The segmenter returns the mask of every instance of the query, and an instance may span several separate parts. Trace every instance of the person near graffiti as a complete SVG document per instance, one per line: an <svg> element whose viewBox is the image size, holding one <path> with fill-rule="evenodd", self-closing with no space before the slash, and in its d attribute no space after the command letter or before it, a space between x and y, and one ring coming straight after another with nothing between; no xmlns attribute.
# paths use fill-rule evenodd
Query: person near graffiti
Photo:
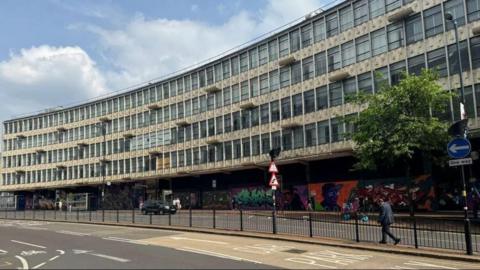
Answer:
<svg viewBox="0 0 480 270"><path fill-rule="evenodd" d="M394 240L395 245L399 243L401 239L396 237L391 233L390 229L390 225L394 223L394 217L392 209L390 203L383 200L384 199L380 199L379 198L378 203L380 207L380 211L378 221L381 224L382 228L382 240L378 243L385 244L387 243L387 235Z"/></svg>

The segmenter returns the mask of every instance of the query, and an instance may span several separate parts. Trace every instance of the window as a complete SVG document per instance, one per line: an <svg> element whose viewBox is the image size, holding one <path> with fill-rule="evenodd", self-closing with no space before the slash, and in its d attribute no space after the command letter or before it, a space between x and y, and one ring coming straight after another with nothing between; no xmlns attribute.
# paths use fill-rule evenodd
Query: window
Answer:
<svg viewBox="0 0 480 270"><path fill-rule="evenodd" d="M324 19L322 18L318 20L313 22L313 29L314 41L315 43L325 39L326 34L325 30L325 26Z"/></svg>
<svg viewBox="0 0 480 270"><path fill-rule="evenodd" d="M347 6L339 11L340 25L340 31L342 32L353 27L353 15L352 8L351 6Z"/></svg>
<svg viewBox="0 0 480 270"><path fill-rule="evenodd" d="M328 91L327 86L323 86L321 87L320 87L315 90L316 92L316 110L320 110L328 108Z"/></svg>
<svg viewBox="0 0 480 270"><path fill-rule="evenodd" d="M291 117L292 114L291 109L291 99L290 97L286 97L281 100L281 111L282 119L286 119Z"/></svg>
<svg viewBox="0 0 480 270"><path fill-rule="evenodd" d="M325 52L320 52L315 55L315 76L319 76L325 74L327 71L327 65L326 56Z"/></svg>
<svg viewBox="0 0 480 270"><path fill-rule="evenodd" d="M292 53L298 51L300 48L300 35L299 30L295 30L291 32L290 33L290 53Z"/></svg>
<svg viewBox="0 0 480 270"><path fill-rule="evenodd" d="M278 90L280 85L279 75L279 71L278 70L274 70L269 73L270 91L272 92Z"/></svg>
<svg viewBox="0 0 480 270"><path fill-rule="evenodd" d="M424 12L425 35L427 38L441 33L443 32L443 21L441 7L442 6L438 5L425 11Z"/></svg>
<svg viewBox="0 0 480 270"><path fill-rule="evenodd" d="M480 0L467 0L467 9L468 21L471 22L480 19Z"/></svg>
<svg viewBox="0 0 480 270"><path fill-rule="evenodd" d="M425 68L425 59L423 54L408 59L408 72L411 74L420 75L421 71L421 70Z"/></svg>
<svg viewBox="0 0 480 270"><path fill-rule="evenodd" d="M388 25L387 29L388 47L389 50L393 50L402 46L403 46L403 39L404 41L403 34L403 22L399 22L397 23Z"/></svg>
<svg viewBox="0 0 480 270"><path fill-rule="evenodd" d="M240 55L240 72L244 72L248 70L249 67L248 62L248 52L245 52Z"/></svg>
<svg viewBox="0 0 480 270"><path fill-rule="evenodd" d="M225 106L230 105L231 103L231 88L229 87L223 89L223 102Z"/></svg>
<svg viewBox="0 0 480 270"><path fill-rule="evenodd" d="M258 53L257 48L255 48L250 50L249 51L250 69L256 68L258 65Z"/></svg>
<svg viewBox="0 0 480 270"><path fill-rule="evenodd" d="M231 59L231 68L232 76L238 75L239 73L239 56L237 56L232 58ZM193 81L193 76L192 79ZM194 87L193 89L195 89Z"/></svg>
<svg viewBox="0 0 480 270"><path fill-rule="evenodd" d="M345 79L343 82L343 90L345 99L345 103L346 102L350 101L348 99L355 95L357 91L356 82L356 78L352 77L354 78Z"/></svg>
<svg viewBox="0 0 480 270"><path fill-rule="evenodd" d="M303 115L303 107L302 98L302 94L297 94L292 97L293 109L293 116Z"/></svg>
<svg viewBox="0 0 480 270"><path fill-rule="evenodd" d="M242 139L243 157L249 157L251 155L250 146L250 138L248 137Z"/></svg>
<svg viewBox="0 0 480 270"><path fill-rule="evenodd" d="M240 112L238 111L239 112L235 112L232 114L233 122L233 131L236 131L241 129L241 121Z"/></svg>
<svg viewBox="0 0 480 270"><path fill-rule="evenodd" d="M465 15L464 11L463 0L451 0L444 3L444 14L448 13L452 14L453 18L457 21L457 26L461 26L465 24ZM454 27L452 22L446 22L446 27L447 31L453 29Z"/></svg>
<svg viewBox="0 0 480 270"><path fill-rule="evenodd" d="M290 85L290 67L286 66L288 67L282 67L280 70L280 87L282 88Z"/></svg>
<svg viewBox="0 0 480 270"><path fill-rule="evenodd" d="M282 148L284 151L291 150L292 148L292 136L293 134L291 129L287 129L282 131Z"/></svg>
<svg viewBox="0 0 480 270"><path fill-rule="evenodd" d="M356 54L357 62L359 62L369 58L370 56L370 44L368 35L363 35L365 36L360 37L355 40L356 44Z"/></svg>
<svg viewBox="0 0 480 270"><path fill-rule="evenodd" d="M304 147L304 133L303 126L301 126L293 129L293 141L294 145L293 145L295 149L302 148Z"/></svg>
<svg viewBox="0 0 480 270"><path fill-rule="evenodd" d="M280 116L279 101L272 101L270 104L270 108L271 122L274 122L280 120Z"/></svg>
<svg viewBox="0 0 480 270"><path fill-rule="evenodd" d="M228 79L230 76L230 61L228 60L226 60L222 62L223 75L223 79Z"/></svg>
<svg viewBox="0 0 480 270"><path fill-rule="evenodd" d="M230 140L229 142L225 142L224 144L225 160L231 160L232 158L232 143Z"/></svg>
<svg viewBox="0 0 480 270"><path fill-rule="evenodd" d="M355 52L354 43L355 42L352 41L342 44L342 55L343 65L344 67L349 65L355 63Z"/></svg>
<svg viewBox="0 0 480 270"><path fill-rule="evenodd" d="M224 117L224 131L225 133L233 131L232 130L232 125L231 118L231 114L226 114Z"/></svg>
<svg viewBox="0 0 480 270"><path fill-rule="evenodd" d="M316 144L316 124L314 123L305 126L305 139L306 147L315 146Z"/></svg>
<svg viewBox="0 0 480 270"><path fill-rule="evenodd" d="M240 101L240 89L239 84L234 84L236 85L232 85L232 103L236 103Z"/></svg>
<svg viewBox="0 0 480 270"><path fill-rule="evenodd" d="M375 92L379 92L383 90L383 88L387 86L389 82L388 75L388 68L386 67L381 67L383 68L376 69L374 73L374 80Z"/></svg>
<svg viewBox="0 0 480 270"><path fill-rule="evenodd" d="M268 133L263 133L265 134L261 134L261 142L262 154L266 154L269 153L270 149L270 134Z"/></svg>
<svg viewBox="0 0 480 270"><path fill-rule="evenodd" d="M386 0L386 11L388 12L397 8L401 7L402 3L402 1L400 0Z"/></svg>
<svg viewBox="0 0 480 270"><path fill-rule="evenodd" d="M368 11L367 0L361 0L363 1L358 1L353 4L354 14L354 22L355 26L359 25L367 21L368 21L369 16L368 15Z"/></svg>
<svg viewBox="0 0 480 270"><path fill-rule="evenodd" d="M260 154L260 136L258 135L254 136L252 136L252 156L256 156Z"/></svg>
<svg viewBox="0 0 480 270"><path fill-rule="evenodd" d="M212 66L210 67L208 67L206 71L207 81L207 85L210 85L214 83L214 67Z"/></svg>
<svg viewBox="0 0 480 270"><path fill-rule="evenodd" d="M387 51L387 43L385 29L383 29L383 28L371 33L371 40L372 56L375 56L379 54L383 53Z"/></svg>
<svg viewBox="0 0 480 270"><path fill-rule="evenodd" d="M278 42L276 38L275 40L273 40L268 43L269 59L271 61L278 59Z"/></svg>
<svg viewBox="0 0 480 270"><path fill-rule="evenodd" d="M251 97L255 97L259 95L259 82L258 77L256 77L250 80L250 95Z"/></svg>
<svg viewBox="0 0 480 270"><path fill-rule="evenodd" d="M331 72L340 68L341 68L341 56L339 46L338 46L328 50L328 71Z"/></svg>
<svg viewBox="0 0 480 270"><path fill-rule="evenodd" d="M313 60L313 56L309 57L308 57L302 60L303 74L303 81L309 80L310 79L314 77L314 71Z"/></svg>
<svg viewBox="0 0 480 270"><path fill-rule="evenodd" d="M267 44L263 44L259 46L259 64L260 66L266 64L268 61L268 46Z"/></svg>
<svg viewBox="0 0 480 270"><path fill-rule="evenodd" d="M264 74L262 74L259 79L260 81L260 95L265 94L269 92L269 81L268 74L266 73Z"/></svg>
<svg viewBox="0 0 480 270"><path fill-rule="evenodd" d="M373 90L372 83L372 79L371 72L368 72L358 75L357 79L358 81L358 86L359 92L362 92L367 94L371 94Z"/></svg>
<svg viewBox="0 0 480 270"><path fill-rule="evenodd" d="M335 118L331 119L331 141L333 142L337 142L343 140L344 136L344 128L343 121L339 118Z"/></svg>
<svg viewBox="0 0 480 270"><path fill-rule="evenodd" d="M465 86L464 90L465 100L466 101L465 106L466 115L470 117L471 118L475 115L475 111L473 99L473 91L472 86ZM459 105L461 98L461 89L456 89L455 91L457 95L453 97L452 103L453 107L454 121L460 120L460 110Z"/></svg>
<svg viewBox="0 0 480 270"><path fill-rule="evenodd" d="M329 93L330 101L329 103L331 107L332 107L343 104L342 103L342 84L341 82L337 82L329 85Z"/></svg>
<svg viewBox="0 0 480 270"><path fill-rule="evenodd" d="M428 69L433 69L437 71L439 76L441 77L445 77L448 75L447 68L445 50L443 47L441 48L427 53Z"/></svg>
<svg viewBox="0 0 480 270"><path fill-rule="evenodd" d="M369 0L369 4L370 18L374 18L384 14L385 12L385 7L384 0Z"/></svg>
<svg viewBox="0 0 480 270"><path fill-rule="evenodd" d="M326 16L326 29L327 37L330 37L338 34L338 25L337 14L336 12Z"/></svg>
<svg viewBox="0 0 480 270"><path fill-rule="evenodd" d="M448 58L450 71L450 75L457 74L459 73L458 52L457 54L456 44L452 44L448 46ZM468 56L468 52L467 43L465 39L464 41L460 42L459 46L460 48L460 54L463 71L469 70L470 68L469 60Z"/></svg>
<svg viewBox="0 0 480 270"><path fill-rule="evenodd" d="M302 48L305 48L311 45L313 40L312 27L312 26L313 25L309 24L304 26L301 28L301 36Z"/></svg>
<svg viewBox="0 0 480 270"><path fill-rule="evenodd" d="M328 119L317 123L318 129L317 128L318 135L317 137L319 145L329 143L330 141L330 132Z"/></svg>
<svg viewBox="0 0 480 270"><path fill-rule="evenodd" d="M303 93L303 97L304 103L305 114L310 113L315 111L315 100L314 91L313 89Z"/></svg>
<svg viewBox="0 0 480 270"><path fill-rule="evenodd" d="M405 70L405 61L400 61L396 63L390 65L390 80L392 85L398 84L399 82L402 78L402 72L406 71Z"/></svg>
<svg viewBox="0 0 480 270"><path fill-rule="evenodd" d="M259 107L254 107L256 108L251 109L251 125L252 127L257 126L258 126L259 122Z"/></svg>
<svg viewBox="0 0 480 270"><path fill-rule="evenodd" d="M416 14L407 18L405 24L405 28L407 45L410 44L414 43L423 39L422 25L421 18L420 14Z"/></svg>
<svg viewBox="0 0 480 270"><path fill-rule="evenodd" d="M283 57L289 54L289 45L288 34L279 37L279 46L280 54L279 52L280 57Z"/></svg>
<svg viewBox="0 0 480 270"><path fill-rule="evenodd" d="M471 38L470 42L472 57L471 55L473 69L474 68L479 68L480 66L480 36L475 37ZM480 104L480 99L479 102Z"/></svg>
<svg viewBox="0 0 480 270"><path fill-rule="evenodd" d="M266 104L262 104L260 107L260 115L261 119L260 120L262 125L264 124L268 124L269 122L269 105L268 103Z"/></svg>
<svg viewBox="0 0 480 270"><path fill-rule="evenodd" d="M271 140L272 148L280 148L281 146L281 138L280 131L275 131L277 132L272 132L271 137L272 135Z"/></svg>
<svg viewBox="0 0 480 270"><path fill-rule="evenodd" d="M291 83L292 85L301 82L302 78L301 63L299 60L291 65Z"/></svg>

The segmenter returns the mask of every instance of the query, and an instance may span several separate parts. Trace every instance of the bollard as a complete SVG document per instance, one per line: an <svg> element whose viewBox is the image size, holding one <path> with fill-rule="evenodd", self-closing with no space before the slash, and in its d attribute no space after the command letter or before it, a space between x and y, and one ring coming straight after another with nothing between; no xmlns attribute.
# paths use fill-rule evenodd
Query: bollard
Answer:
<svg viewBox="0 0 480 270"><path fill-rule="evenodd" d="M238 210L240 211L240 231L243 231L243 214L242 210Z"/></svg>
<svg viewBox="0 0 480 270"><path fill-rule="evenodd" d="M309 211L309 236L312 237L313 237L313 232L312 219L312 215Z"/></svg>
<svg viewBox="0 0 480 270"><path fill-rule="evenodd" d="M213 209L213 229L217 228L216 227L216 211L217 210Z"/></svg>
<svg viewBox="0 0 480 270"><path fill-rule="evenodd" d="M356 238L356 242L360 242L359 235L359 225L358 220L358 216L356 213L355 218L355 226Z"/></svg>
<svg viewBox="0 0 480 270"><path fill-rule="evenodd" d="M276 234L277 233L276 222L276 218L275 211L272 211L272 230L273 234Z"/></svg>

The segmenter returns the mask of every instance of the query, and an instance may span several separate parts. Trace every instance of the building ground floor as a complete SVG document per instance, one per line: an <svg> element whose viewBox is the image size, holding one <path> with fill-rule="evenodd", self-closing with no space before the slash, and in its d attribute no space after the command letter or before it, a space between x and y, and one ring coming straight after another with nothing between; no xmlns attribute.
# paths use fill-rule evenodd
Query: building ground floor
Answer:
<svg viewBox="0 0 480 270"><path fill-rule="evenodd" d="M278 163L280 187L276 191L276 202L279 210L341 210L358 197L359 206L367 211L376 209L375 201L380 198L389 199L397 211L408 210L410 202L408 190L412 190L412 201L418 211L461 210L463 205L461 193L462 187L460 167L453 168L445 167L432 167L429 163L419 159L412 171L412 177L406 178L402 168L390 169L379 169L376 173L351 170L355 160L352 156L313 161L299 161L288 164ZM164 179L134 180L121 182L105 183L105 195L102 199L102 185L83 186L67 188L19 191L1 195L0 206L28 209L97 209L103 207L107 209L126 209L137 208L146 200L151 199L169 201L179 199L182 208L203 209L273 209L272 195L273 191L269 186L270 175L265 167L256 167L228 172L197 175L187 175L176 178ZM465 167L468 189L480 185L480 160L475 160L473 165ZM478 142L474 141L473 145L476 150Z"/></svg>

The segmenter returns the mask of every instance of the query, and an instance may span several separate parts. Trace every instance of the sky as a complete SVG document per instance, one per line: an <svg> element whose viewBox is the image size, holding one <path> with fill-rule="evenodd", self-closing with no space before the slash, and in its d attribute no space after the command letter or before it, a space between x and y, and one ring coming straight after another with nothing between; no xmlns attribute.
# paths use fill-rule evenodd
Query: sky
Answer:
<svg viewBox="0 0 480 270"><path fill-rule="evenodd" d="M0 81L0 121L50 108L64 107L160 78L171 73L201 62L240 45L325 6L340 2L333 0L144 0L40 0L36 1L16 0L1 0L0 5Z"/></svg>

